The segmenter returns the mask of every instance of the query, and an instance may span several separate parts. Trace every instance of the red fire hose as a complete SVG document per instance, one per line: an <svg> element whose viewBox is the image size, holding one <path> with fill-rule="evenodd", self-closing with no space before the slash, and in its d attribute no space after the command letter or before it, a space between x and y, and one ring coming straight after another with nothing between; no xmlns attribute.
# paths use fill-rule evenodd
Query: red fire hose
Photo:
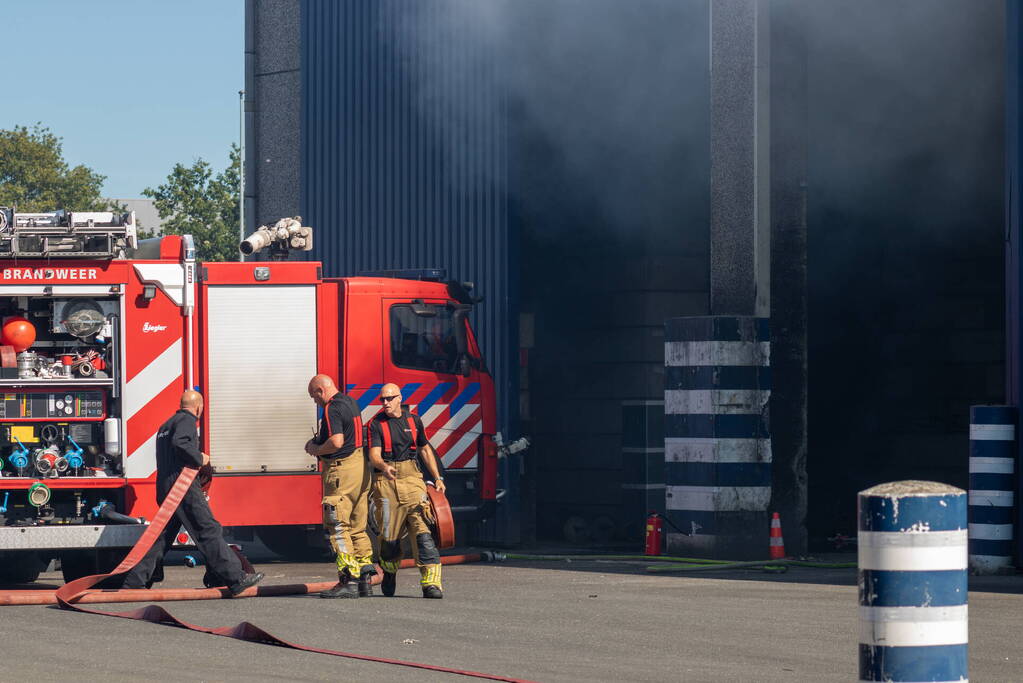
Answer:
<svg viewBox="0 0 1023 683"><path fill-rule="evenodd" d="M426 486L431 509L432 519L431 529L436 539L437 548L444 550L455 546L455 529L452 511L445 495L439 492L432 486Z"/></svg>
<svg viewBox="0 0 1023 683"><path fill-rule="evenodd" d="M155 589L86 590L75 601L75 605L88 604L140 602L154 601L161 602L222 599L228 595L225 588L168 588ZM334 586L336 581L294 584L262 585L246 590L242 595L246 597L271 597L291 595L314 594ZM0 606L27 605L46 605L58 603L55 590L0 590ZM441 556L441 565L454 565L487 560L488 553L473 553L469 554ZM403 560L401 568L415 567L414 560ZM371 579L373 585L379 584L382 577L379 573Z"/></svg>
<svg viewBox="0 0 1023 683"><path fill-rule="evenodd" d="M200 589L125 589L114 591L95 591L89 589L107 578L125 573L140 562L167 525L197 474L196 469L184 468L149 526L121 563L111 573L79 578L54 591L0 591L0 605L51 604L55 602L63 609L93 614L146 621L182 627L199 632L300 650L366 661L423 669L477 678L515 683L534 683L526 680L473 671L311 647L285 641L248 622L242 622L232 627L209 628L182 622L158 605L152 605L125 612L106 612L85 608L81 604L96 603L219 599L228 596L226 588ZM245 590L239 597L271 596L314 593L333 586L334 582L272 586L256 586ZM483 559L481 554L442 557L441 564L457 564ZM380 572L373 579L373 584L380 583ZM405 561L402 566L413 566L412 561Z"/></svg>

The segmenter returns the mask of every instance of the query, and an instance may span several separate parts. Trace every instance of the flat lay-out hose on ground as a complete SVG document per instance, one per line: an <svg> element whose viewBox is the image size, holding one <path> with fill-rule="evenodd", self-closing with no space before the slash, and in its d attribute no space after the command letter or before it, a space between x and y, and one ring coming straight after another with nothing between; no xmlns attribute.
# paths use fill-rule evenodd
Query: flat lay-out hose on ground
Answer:
<svg viewBox="0 0 1023 683"><path fill-rule="evenodd" d="M539 561L645 561L682 562L696 564L727 564L733 562L728 560L719 560L696 558L688 558L665 556L595 554L591 555L577 555L569 554L561 555L539 554L519 554L509 553L504 556L511 560Z"/></svg>
<svg viewBox="0 0 1023 683"><path fill-rule="evenodd" d="M857 568L856 563L831 563L781 559L759 561L737 562L710 565L702 564L698 565L668 564L647 566L646 571L654 573L689 572L701 571L752 568L770 568L797 567L839 569Z"/></svg>
<svg viewBox="0 0 1023 683"><path fill-rule="evenodd" d="M629 555L586 555L506 554L507 559L527 561L584 561L661 562L666 563L648 566L646 571L655 573L686 572L752 568L798 567L836 569L857 568L857 563L835 563L790 559L777 559L757 561L739 561L663 556Z"/></svg>
<svg viewBox="0 0 1023 683"><path fill-rule="evenodd" d="M385 664L422 669L482 679L519 683L533 683L522 679L420 663L304 646L283 640L248 622L243 622L231 627L208 628L181 621L159 606L153 605L125 612L104 612L80 606L86 603L165 600L212 599L227 597L228 589L89 590L105 579L125 573L140 562L169 522L197 473L194 469L184 468L149 526L121 563L111 573L79 578L54 591L0 591L0 605L57 603L63 609L93 614L146 621L180 627L199 632L311 652ZM312 593L334 586L334 581L286 586L257 586L246 589L239 597L247 597ZM483 559L477 554L441 558L443 564L454 564ZM379 583L381 576L379 571L373 582Z"/></svg>

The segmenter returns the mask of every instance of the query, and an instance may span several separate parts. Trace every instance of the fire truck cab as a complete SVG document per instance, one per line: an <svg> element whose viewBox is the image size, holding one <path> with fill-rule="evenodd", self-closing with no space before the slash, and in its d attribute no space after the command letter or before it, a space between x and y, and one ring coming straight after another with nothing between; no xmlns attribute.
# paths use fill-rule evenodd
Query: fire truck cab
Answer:
<svg viewBox="0 0 1023 683"><path fill-rule="evenodd" d="M256 532L271 549L293 557L307 554L322 540L318 462L303 450L320 417L307 392L308 379L324 372L357 401L366 423L380 410L380 388L389 381L400 385L404 404L420 415L443 467L455 515L489 517L498 498L494 385L467 319L476 300L468 283L446 282L439 270L329 278L318 262L285 260L288 247L309 248L313 235L294 218L260 230L264 240L242 251L266 249L279 260L200 264L188 235L137 241L133 214L77 213L23 214L0 208L0 390L0 581L32 581L50 558L60 558L66 579L111 568L136 540L155 511L155 446L157 429L177 408L180 393L191 386L204 394L207 407L199 422L202 445L217 473L208 491L213 512L224 526Z"/></svg>

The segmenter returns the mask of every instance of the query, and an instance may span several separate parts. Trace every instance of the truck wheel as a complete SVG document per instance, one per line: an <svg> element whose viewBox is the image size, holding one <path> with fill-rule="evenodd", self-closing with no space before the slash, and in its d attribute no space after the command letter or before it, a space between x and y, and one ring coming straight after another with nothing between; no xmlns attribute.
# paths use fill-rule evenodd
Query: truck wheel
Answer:
<svg viewBox="0 0 1023 683"><path fill-rule="evenodd" d="M65 584L82 577L108 573L115 568L126 553L127 549L103 549L99 550L85 550L64 552L60 555L62 572ZM118 576L104 581L96 586L100 588L120 588L124 577Z"/></svg>
<svg viewBox="0 0 1023 683"><path fill-rule="evenodd" d="M0 583L7 584L20 584L36 582L41 571L45 568L45 564L38 554L34 552L20 552L0 555Z"/></svg>
<svg viewBox="0 0 1023 683"><path fill-rule="evenodd" d="M269 550L289 560L300 561L321 561L329 558L330 550L323 536L323 532L318 528L311 531L304 526L288 525L258 527L257 532L260 539Z"/></svg>
<svg viewBox="0 0 1023 683"><path fill-rule="evenodd" d="M582 517L577 515L569 517L565 520L562 528L565 540L571 544L576 545L580 545L587 544L590 540L590 528L588 522Z"/></svg>
<svg viewBox="0 0 1023 683"><path fill-rule="evenodd" d="M608 544L613 540L616 528L615 522L609 516L600 516L590 522L589 527L589 531L591 539L598 544Z"/></svg>

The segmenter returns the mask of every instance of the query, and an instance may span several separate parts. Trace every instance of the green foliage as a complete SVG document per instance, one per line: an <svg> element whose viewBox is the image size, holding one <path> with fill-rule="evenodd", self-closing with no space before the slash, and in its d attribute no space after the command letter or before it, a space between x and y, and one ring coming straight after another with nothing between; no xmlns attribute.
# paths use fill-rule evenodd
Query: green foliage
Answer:
<svg viewBox="0 0 1023 683"><path fill-rule="evenodd" d="M238 259L239 193L240 155L238 146L232 144L229 156L229 166L215 176L209 163L199 158L190 166L176 164L164 183L155 189L146 188L142 194L153 199L163 222L162 234L192 234L199 259L207 261L232 261Z"/></svg>
<svg viewBox="0 0 1023 683"><path fill-rule="evenodd" d="M16 206L19 211L39 212L63 209L83 211L94 210L109 210L107 202L101 196L101 186L106 177L83 165L69 167L62 154L62 139L53 134L50 129L37 123L32 129L20 125L10 130L0 130L0 206Z"/></svg>

